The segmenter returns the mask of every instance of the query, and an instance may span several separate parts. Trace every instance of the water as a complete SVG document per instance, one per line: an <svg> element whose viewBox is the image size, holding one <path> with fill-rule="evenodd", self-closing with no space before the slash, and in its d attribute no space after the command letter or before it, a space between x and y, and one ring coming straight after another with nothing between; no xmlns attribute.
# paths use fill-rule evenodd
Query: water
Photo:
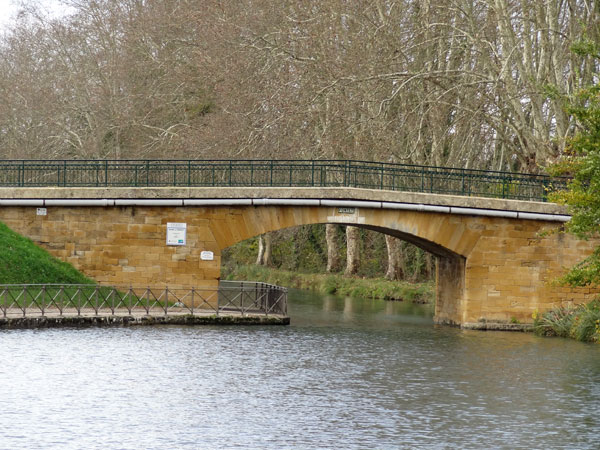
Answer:
<svg viewBox="0 0 600 450"><path fill-rule="evenodd" d="M98 449L345 448L600 448L600 346L517 333L471 332L433 325L429 309L409 304L362 300L346 300L296 293L291 298L291 327L160 327L1 331L0 368L3 392L0 398L0 449Z"/></svg>

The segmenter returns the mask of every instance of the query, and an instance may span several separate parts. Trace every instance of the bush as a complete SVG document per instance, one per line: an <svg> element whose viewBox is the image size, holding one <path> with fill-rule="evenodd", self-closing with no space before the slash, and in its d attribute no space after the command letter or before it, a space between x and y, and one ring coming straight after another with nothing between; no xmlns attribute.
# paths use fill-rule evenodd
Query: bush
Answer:
<svg viewBox="0 0 600 450"><path fill-rule="evenodd" d="M540 315L534 313L534 330L538 335L549 336L569 337L586 342L600 342L600 301L597 299L587 304L584 304L573 307L559 307L546 312Z"/></svg>

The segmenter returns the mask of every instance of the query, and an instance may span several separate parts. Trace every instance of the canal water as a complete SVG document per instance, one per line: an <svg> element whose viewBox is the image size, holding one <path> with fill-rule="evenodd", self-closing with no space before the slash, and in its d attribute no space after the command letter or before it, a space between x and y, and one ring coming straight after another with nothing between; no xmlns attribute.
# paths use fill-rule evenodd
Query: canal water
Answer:
<svg viewBox="0 0 600 450"><path fill-rule="evenodd" d="M150 327L99 329L20 330L0 332L0 372L3 390L0 400L0 449L278 449L511 448L600 448L600 346L517 333L463 331L433 325L430 308L403 303L324 297L295 291L291 294L291 327Z"/></svg>

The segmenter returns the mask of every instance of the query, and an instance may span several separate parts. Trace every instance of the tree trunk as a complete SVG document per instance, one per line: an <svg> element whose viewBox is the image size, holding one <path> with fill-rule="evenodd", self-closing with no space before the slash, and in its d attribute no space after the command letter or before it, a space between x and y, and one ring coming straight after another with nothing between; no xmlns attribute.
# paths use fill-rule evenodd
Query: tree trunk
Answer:
<svg viewBox="0 0 600 450"><path fill-rule="evenodd" d="M263 259L263 265L266 266L272 266L272 240L271 235L268 233L264 235L264 239L265 245Z"/></svg>
<svg viewBox="0 0 600 450"><path fill-rule="evenodd" d="M329 273L338 271L340 263L340 258L337 240L337 226L333 224L326 224L326 232L327 254L327 266L326 271Z"/></svg>
<svg viewBox="0 0 600 450"><path fill-rule="evenodd" d="M400 280L402 277L402 270L400 264L400 249L401 243L398 239L394 237L389 235L385 235L386 246L387 250L388 258L388 264L386 273L385 277L390 280Z"/></svg>
<svg viewBox="0 0 600 450"><path fill-rule="evenodd" d="M347 262L346 266L345 275L348 276L355 275L358 271L359 266L360 262L359 247L359 228L352 226L346 226L347 252Z"/></svg>
<svg viewBox="0 0 600 450"><path fill-rule="evenodd" d="M258 254L256 262L256 265L262 265L265 251L265 247L263 238L262 234L260 237L259 235L258 248Z"/></svg>
<svg viewBox="0 0 600 450"><path fill-rule="evenodd" d="M424 258L424 252L419 249L415 249L413 263L413 267L412 274L408 277L409 281L413 283L417 282L424 268L423 260Z"/></svg>
<svg viewBox="0 0 600 450"><path fill-rule="evenodd" d="M435 259L434 257L431 253L427 252L425 254L425 273L427 280L431 280L435 278Z"/></svg>

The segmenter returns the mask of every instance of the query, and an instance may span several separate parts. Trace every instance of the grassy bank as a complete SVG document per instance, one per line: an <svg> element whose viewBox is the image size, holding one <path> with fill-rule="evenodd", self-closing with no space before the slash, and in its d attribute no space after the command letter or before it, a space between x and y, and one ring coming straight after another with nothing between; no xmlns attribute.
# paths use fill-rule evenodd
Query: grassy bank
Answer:
<svg viewBox="0 0 600 450"><path fill-rule="evenodd" d="M600 342L600 300L595 300L587 304L570 307L562 307L551 310L542 314L534 314L534 330L538 335L567 337L586 342Z"/></svg>
<svg viewBox="0 0 600 450"><path fill-rule="evenodd" d="M86 284L93 282L78 271L71 265L61 261L51 255L43 249L37 246L30 240L14 232L4 224L0 222L0 284L30 284L53 283Z"/></svg>
<svg viewBox="0 0 600 450"><path fill-rule="evenodd" d="M286 271L250 265L232 267L223 267L222 279L233 280L244 280L259 281L288 287L315 291L324 294L332 294L343 296L393 300L403 300L421 303L433 303L435 294L432 283L423 283L415 284L404 282L394 282L384 279L374 279L348 278L341 275L329 274L310 274Z"/></svg>

